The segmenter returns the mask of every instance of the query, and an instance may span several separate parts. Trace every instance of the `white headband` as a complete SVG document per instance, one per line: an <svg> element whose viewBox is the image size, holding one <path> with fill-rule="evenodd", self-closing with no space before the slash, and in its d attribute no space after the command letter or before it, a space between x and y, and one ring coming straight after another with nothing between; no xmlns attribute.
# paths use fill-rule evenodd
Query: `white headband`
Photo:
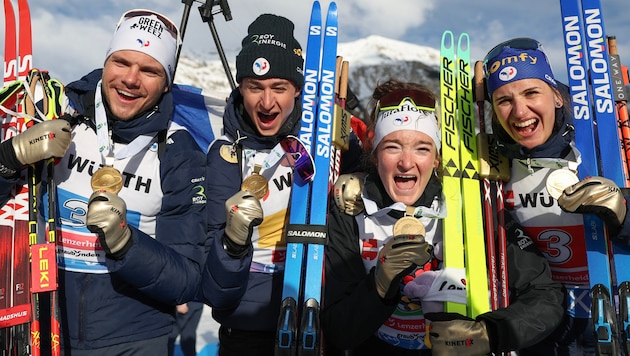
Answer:
<svg viewBox="0 0 630 356"><path fill-rule="evenodd" d="M165 70L169 85L172 83L175 66L177 47L179 44L179 39L174 36L166 26L170 25L163 22L167 20L166 16L154 14L150 10L134 10L139 13L143 11L147 12L137 16L122 19L115 32L106 55L106 59L114 52L122 50L132 50L144 53L152 57L160 63ZM175 26L171 22L170 26Z"/></svg>
<svg viewBox="0 0 630 356"><path fill-rule="evenodd" d="M382 139L387 135L393 132L401 130L409 130L421 132L425 134L431 138L435 144L438 151L441 149L441 136L439 130L438 121L434 111L427 111L419 110L410 100L405 100L397 109L380 111L377 116L372 151L374 151Z"/></svg>

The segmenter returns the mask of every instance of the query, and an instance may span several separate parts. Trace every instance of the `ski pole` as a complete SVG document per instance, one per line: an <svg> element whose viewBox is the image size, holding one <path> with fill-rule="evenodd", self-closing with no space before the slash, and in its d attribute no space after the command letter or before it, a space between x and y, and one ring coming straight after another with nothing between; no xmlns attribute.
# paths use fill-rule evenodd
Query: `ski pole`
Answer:
<svg viewBox="0 0 630 356"><path fill-rule="evenodd" d="M504 216L503 187L503 181L509 179L509 167L505 158L500 156L494 147L493 138L486 133L485 111L484 107L485 101L485 88L483 82L483 65L481 61L477 61L475 65L475 98L478 108L480 134L480 139L478 140L481 166L480 173L482 180L482 187L486 236L488 255L489 276L492 284L490 290L492 308L507 307L509 302L507 266L507 247ZM497 212L493 212L493 201ZM492 195L492 189L495 193L494 199ZM494 230L496 226L496 237Z"/></svg>

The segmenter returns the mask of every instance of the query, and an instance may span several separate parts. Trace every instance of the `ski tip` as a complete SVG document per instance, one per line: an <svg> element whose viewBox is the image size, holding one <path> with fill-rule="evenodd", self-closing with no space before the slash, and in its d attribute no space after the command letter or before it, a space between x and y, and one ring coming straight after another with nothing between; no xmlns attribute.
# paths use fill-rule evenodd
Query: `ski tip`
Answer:
<svg viewBox="0 0 630 356"><path fill-rule="evenodd" d="M469 51L470 49L470 39L468 33L463 32L465 33L461 33L458 39L458 52Z"/></svg>
<svg viewBox="0 0 630 356"><path fill-rule="evenodd" d="M338 16L336 3L332 1L329 5L328 10L326 15L325 36L328 37L337 37Z"/></svg>
<svg viewBox="0 0 630 356"><path fill-rule="evenodd" d="M337 6L335 2L334 1L329 4L328 11L329 13L334 12L336 13L337 11Z"/></svg>
<svg viewBox="0 0 630 356"><path fill-rule="evenodd" d="M312 12L321 12L321 6L319 1L317 0L315 0L313 3L312 8Z"/></svg>
<svg viewBox="0 0 630 356"><path fill-rule="evenodd" d="M445 30L442 35L441 44L441 48L450 48L454 47L454 37L453 32L449 30Z"/></svg>

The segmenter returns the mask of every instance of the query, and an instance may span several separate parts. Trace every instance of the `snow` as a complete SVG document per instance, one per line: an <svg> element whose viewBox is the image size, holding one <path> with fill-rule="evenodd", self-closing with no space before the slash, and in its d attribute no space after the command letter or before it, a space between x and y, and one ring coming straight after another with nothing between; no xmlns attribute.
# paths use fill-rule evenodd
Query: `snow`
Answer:
<svg viewBox="0 0 630 356"><path fill-rule="evenodd" d="M353 66L364 66L379 65L397 62L415 61L424 63L431 66L439 66L439 50L428 47L416 45L401 41L386 38L381 36L374 35L351 42L338 45L338 53Z"/></svg>

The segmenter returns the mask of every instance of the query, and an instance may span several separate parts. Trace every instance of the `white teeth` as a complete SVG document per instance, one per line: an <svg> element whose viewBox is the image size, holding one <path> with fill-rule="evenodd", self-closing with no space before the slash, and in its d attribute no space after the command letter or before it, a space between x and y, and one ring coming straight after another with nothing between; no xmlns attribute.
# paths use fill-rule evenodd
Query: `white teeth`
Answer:
<svg viewBox="0 0 630 356"><path fill-rule="evenodd" d="M413 179L416 177L412 175L410 176L397 175L396 177L398 178L405 179Z"/></svg>
<svg viewBox="0 0 630 356"><path fill-rule="evenodd" d="M128 92L120 90L118 90L118 93L121 95L127 96L133 98L138 97Z"/></svg>
<svg viewBox="0 0 630 356"><path fill-rule="evenodd" d="M518 122L513 125L520 128L523 128L531 125L535 123L536 123L537 120L535 119L531 119L523 122Z"/></svg>

